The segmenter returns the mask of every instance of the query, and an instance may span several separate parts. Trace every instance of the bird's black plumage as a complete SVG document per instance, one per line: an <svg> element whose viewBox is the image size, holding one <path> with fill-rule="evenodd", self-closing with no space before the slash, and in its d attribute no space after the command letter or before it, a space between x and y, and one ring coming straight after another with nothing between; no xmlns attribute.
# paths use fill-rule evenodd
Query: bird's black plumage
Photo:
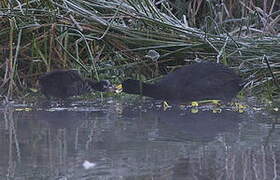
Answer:
<svg viewBox="0 0 280 180"><path fill-rule="evenodd" d="M54 71L45 73L39 77L39 86L42 93L48 98L53 97L64 99L68 98L68 97L81 95L87 93L88 93L94 90L97 91L105 92L106 91L110 91L111 85L109 81L105 80L104 80L97 82L93 80L89 79L84 79L82 78L77 70L56 70Z"/></svg>
<svg viewBox="0 0 280 180"><path fill-rule="evenodd" d="M199 63L185 66L175 71L168 74L162 79L159 82L152 84L143 83L137 80L130 79L126 80L122 83L123 91L130 94L141 94L144 96L153 97L151 98L166 100L174 102L188 102L193 101L217 99L227 101L231 100L242 89L241 82L242 84L242 79L230 69L224 65L215 63L206 62L204 63Z"/></svg>

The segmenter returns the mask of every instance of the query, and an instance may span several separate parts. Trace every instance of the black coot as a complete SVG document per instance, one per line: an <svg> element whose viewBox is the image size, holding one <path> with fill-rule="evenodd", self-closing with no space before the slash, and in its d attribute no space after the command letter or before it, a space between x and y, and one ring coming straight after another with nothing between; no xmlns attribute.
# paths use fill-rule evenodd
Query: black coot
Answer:
<svg viewBox="0 0 280 180"><path fill-rule="evenodd" d="M236 96L238 92L242 89L242 79L229 68L221 64L206 62L185 66L177 70L166 75L163 79L156 83L152 84L143 83L137 80L130 79L126 80L122 83L122 91L131 94L139 94L157 99L165 100L173 102L186 102L204 100L211 100L216 99L218 100L229 101Z"/></svg>
<svg viewBox="0 0 280 180"><path fill-rule="evenodd" d="M112 90L112 87L110 82L106 80L104 80L97 82L93 80L89 79L84 79L82 78L77 70L56 70L54 71L45 73L39 77L39 86L42 93L48 98L53 97L58 98L65 99L72 96L76 96L88 93L95 90L95 91L99 91L103 92Z"/></svg>

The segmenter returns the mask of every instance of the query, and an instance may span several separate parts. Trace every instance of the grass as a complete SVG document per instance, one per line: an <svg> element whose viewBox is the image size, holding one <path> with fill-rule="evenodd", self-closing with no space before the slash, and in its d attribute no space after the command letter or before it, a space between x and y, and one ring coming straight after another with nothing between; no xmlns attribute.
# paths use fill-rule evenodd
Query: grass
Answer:
<svg viewBox="0 0 280 180"><path fill-rule="evenodd" d="M174 1L164 1L156 7L151 0L117 0L107 1L103 0L95 1L72 0L50 1L40 0L36 1L28 0L23 2L17 1L12 4L5 0L0 2L0 36L2 40L0 45L1 53L3 58L0 72L2 79L1 93L3 97L11 98L25 95L29 87L34 87L38 76L44 72L59 68L70 69L79 69L84 75L98 79L108 79L114 82L118 82L129 76L146 80L155 79L173 69L196 59L205 59L223 63L237 70L247 82L245 86L246 90L269 99L279 98L280 59L279 25L280 17L279 2L275 0L255 1L244 0L235 1L231 0L224 3L216 3L212 1L191 0L183 2L187 5L172 3ZM160 54L158 61L153 61L145 56L149 50L154 50Z"/></svg>

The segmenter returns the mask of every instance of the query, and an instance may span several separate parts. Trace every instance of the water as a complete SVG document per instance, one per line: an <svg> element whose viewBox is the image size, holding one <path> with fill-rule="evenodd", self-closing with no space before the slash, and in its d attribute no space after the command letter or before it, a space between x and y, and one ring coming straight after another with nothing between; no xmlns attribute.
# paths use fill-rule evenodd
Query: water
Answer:
<svg viewBox="0 0 280 180"><path fill-rule="evenodd" d="M48 106L19 104L11 106L3 106L0 110L0 179L15 180L104 180L167 180L208 180L216 179L227 180L280 179L280 136L279 115L263 111L256 111L250 108L241 113L225 108L219 113L213 113L208 107L193 111L188 108L182 109L175 107L164 111L158 102L149 101L136 103L132 101L105 100L90 102L73 102L69 104L61 105L52 104Z"/></svg>

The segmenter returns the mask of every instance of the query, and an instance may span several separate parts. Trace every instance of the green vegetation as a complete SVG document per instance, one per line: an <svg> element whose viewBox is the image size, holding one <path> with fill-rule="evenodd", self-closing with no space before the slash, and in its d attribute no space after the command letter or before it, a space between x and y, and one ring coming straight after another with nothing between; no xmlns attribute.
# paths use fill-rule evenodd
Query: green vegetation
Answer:
<svg viewBox="0 0 280 180"><path fill-rule="evenodd" d="M272 99L279 98L280 92L279 88L280 68L280 2L276 0L230 0L223 3L213 0L206 1L198 0L175 0L157 1L155 6L152 0L91 0L87 1L79 0L34 0L15 1L1 0L0 5L0 36L1 40L0 47L1 67L0 71L2 80L0 92L4 97L24 96L30 88L35 86L38 76L44 72L59 68L68 69L78 69L86 76L92 76L98 79L108 79L116 83L128 76L132 76L147 80L156 78L179 66L198 59L204 59L222 62L236 69L247 80L246 89L257 95ZM154 61L146 56L149 50L154 50L160 54L159 59Z"/></svg>

